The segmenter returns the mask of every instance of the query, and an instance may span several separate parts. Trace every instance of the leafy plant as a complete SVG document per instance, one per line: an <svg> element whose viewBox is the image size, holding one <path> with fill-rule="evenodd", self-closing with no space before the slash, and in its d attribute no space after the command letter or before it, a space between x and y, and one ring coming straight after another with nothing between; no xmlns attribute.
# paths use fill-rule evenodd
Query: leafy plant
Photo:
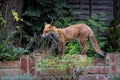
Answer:
<svg viewBox="0 0 120 80"><path fill-rule="evenodd" d="M0 16L0 25L5 25L7 22L4 18Z"/></svg>
<svg viewBox="0 0 120 80"><path fill-rule="evenodd" d="M68 43L66 47L66 53L72 54L79 53L80 53L81 48L82 48L79 42L77 41L72 41Z"/></svg>
<svg viewBox="0 0 120 80"><path fill-rule="evenodd" d="M14 43L12 39L13 35L17 32L15 31L11 31L13 32L8 33L7 37L4 39L0 38L0 61L8 61L15 60L19 59L20 55L21 57L23 53L28 52L28 51L23 48L17 47L15 47L13 43ZM1 31L1 30L0 29L0 31Z"/></svg>
<svg viewBox="0 0 120 80"><path fill-rule="evenodd" d="M68 75L72 76L72 78L76 76L78 78L77 76L82 74L82 72L85 68L87 66L91 64L92 60L92 59L86 56L82 56L78 54L72 54L74 55L67 54L65 55L60 58L59 56L55 57L49 57L41 59L41 61L37 64L37 68L39 68L40 72L43 74L45 74L53 76L66 76L64 75L68 76Z"/></svg>
<svg viewBox="0 0 120 80"><path fill-rule="evenodd" d="M109 52L120 51L120 26L116 20L114 19L113 19L110 24L107 30L108 32L107 41L108 39L107 45L106 43L106 48L107 52Z"/></svg>

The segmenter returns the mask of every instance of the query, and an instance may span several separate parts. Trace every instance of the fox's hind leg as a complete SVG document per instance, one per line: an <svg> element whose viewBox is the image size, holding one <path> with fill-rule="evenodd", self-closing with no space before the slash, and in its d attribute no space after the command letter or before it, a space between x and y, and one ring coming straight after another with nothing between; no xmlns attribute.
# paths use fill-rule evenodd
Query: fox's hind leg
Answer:
<svg viewBox="0 0 120 80"><path fill-rule="evenodd" d="M81 38L79 39L82 46L82 50L81 52L82 56L84 53L85 55L88 49L88 47L86 43L86 38Z"/></svg>

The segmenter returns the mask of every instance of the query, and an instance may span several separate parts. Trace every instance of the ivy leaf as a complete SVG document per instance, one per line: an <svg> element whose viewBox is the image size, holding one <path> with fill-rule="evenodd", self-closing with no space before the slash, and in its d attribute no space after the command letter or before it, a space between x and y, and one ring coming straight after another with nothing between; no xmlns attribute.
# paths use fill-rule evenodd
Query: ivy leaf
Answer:
<svg viewBox="0 0 120 80"><path fill-rule="evenodd" d="M27 52L29 51L23 48L17 47L19 48L15 48L14 47L13 52L17 53L21 53L22 54L26 52Z"/></svg>
<svg viewBox="0 0 120 80"><path fill-rule="evenodd" d="M25 24L29 26L34 26L31 22L27 21L24 21Z"/></svg>
<svg viewBox="0 0 120 80"><path fill-rule="evenodd" d="M40 17L41 13L38 9L36 10L29 8L28 9L23 15L24 16L36 17Z"/></svg>

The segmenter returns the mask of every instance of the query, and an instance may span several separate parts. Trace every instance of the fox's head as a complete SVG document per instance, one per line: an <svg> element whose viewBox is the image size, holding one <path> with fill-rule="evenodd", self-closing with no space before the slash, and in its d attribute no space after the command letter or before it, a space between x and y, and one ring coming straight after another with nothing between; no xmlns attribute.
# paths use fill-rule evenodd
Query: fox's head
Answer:
<svg viewBox="0 0 120 80"><path fill-rule="evenodd" d="M54 32L53 27L53 25L51 24L45 23L45 25L42 36L44 37L48 35L52 32Z"/></svg>

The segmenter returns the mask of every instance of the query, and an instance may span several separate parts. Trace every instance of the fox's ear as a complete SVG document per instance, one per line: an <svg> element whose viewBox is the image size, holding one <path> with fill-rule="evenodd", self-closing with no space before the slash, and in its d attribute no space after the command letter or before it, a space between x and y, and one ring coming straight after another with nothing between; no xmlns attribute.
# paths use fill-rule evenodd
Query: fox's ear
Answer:
<svg viewBox="0 0 120 80"><path fill-rule="evenodd" d="M51 23L51 26L53 26L53 23Z"/></svg>
<svg viewBox="0 0 120 80"><path fill-rule="evenodd" d="M45 22L44 21L44 25L47 25L49 23Z"/></svg>
<svg viewBox="0 0 120 80"><path fill-rule="evenodd" d="M50 24L51 24L52 27L53 25L53 17L52 20Z"/></svg>

